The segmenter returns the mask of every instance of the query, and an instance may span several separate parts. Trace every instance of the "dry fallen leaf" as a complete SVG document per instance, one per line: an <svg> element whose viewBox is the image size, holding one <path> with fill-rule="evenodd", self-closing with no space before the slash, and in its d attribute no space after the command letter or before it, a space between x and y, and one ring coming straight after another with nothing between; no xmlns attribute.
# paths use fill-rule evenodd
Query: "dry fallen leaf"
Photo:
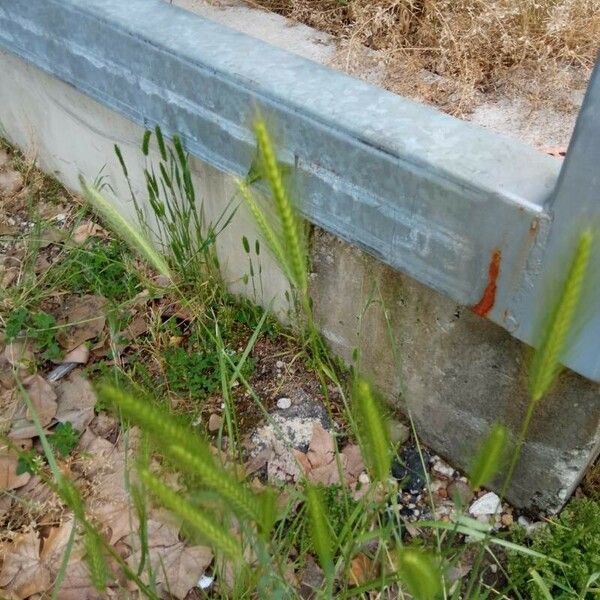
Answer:
<svg viewBox="0 0 600 600"><path fill-rule="evenodd" d="M372 579L373 563L365 554L359 554L351 560L349 578L351 586L359 586L367 582Z"/></svg>
<svg viewBox="0 0 600 600"><path fill-rule="evenodd" d="M27 484L31 477L32 476L28 473L17 475L18 456L14 453L7 449L0 451L0 490L13 490L21 487Z"/></svg>
<svg viewBox="0 0 600 600"><path fill-rule="evenodd" d="M93 237L108 238L108 232L99 225L91 221L85 221L74 229L72 239L74 243L79 245L84 243L89 237Z"/></svg>
<svg viewBox="0 0 600 600"><path fill-rule="evenodd" d="M133 319L127 326L120 334L120 338L121 337L129 341L131 341L148 331L149 327L147 320L141 315L136 315Z"/></svg>
<svg viewBox="0 0 600 600"><path fill-rule="evenodd" d="M38 243L41 249L45 248L51 244L54 244L62 241L65 237L65 233L58 229L53 227L49 227L42 232Z"/></svg>
<svg viewBox="0 0 600 600"><path fill-rule="evenodd" d="M0 593L15 596L19 598L26 598L37 593L42 593L50 588L52 581L51 572L41 560L39 554L40 540L36 531L32 530L26 533L20 534L11 542L5 542L0 545L0 559L2 559L2 567L0 571Z"/></svg>
<svg viewBox="0 0 600 600"><path fill-rule="evenodd" d="M57 396L54 390L42 375L37 374L31 376L24 381L24 387L35 410L42 426L48 425L54 417L57 411ZM32 419L29 409L27 412L27 418Z"/></svg>
<svg viewBox="0 0 600 600"><path fill-rule="evenodd" d="M64 304L57 320L58 324L64 327L56 337L63 348L68 352L76 348L86 341L96 337L104 330L105 320L104 309L107 303L106 299L100 296L92 295L86 295L79 297L71 297Z"/></svg>
<svg viewBox="0 0 600 600"><path fill-rule="evenodd" d="M341 454L346 457L346 461L344 471L346 482L349 484L356 482L359 476L365 469L365 467L361 451L359 446L355 444L349 444L342 450Z"/></svg>
<svg viewBox="0 0 600 600"><path fill-rule="evenodd" d="M91 385L87 379L83 378L79 372L72 372L68 377L64 379L56 386L57 402L56 420L63 423L70 422L77 431L82 431L87 427L94 417L94 409L96 402L96 396Z"/></svg>
<svg viewBox="0 0 600 600"><path fill-rule="evenodd" d="M26 368L34 363L34 355L30 345L25 342L16 340L6 345L4 352L4 356L11 365L16 368Z"/></svg>
<svg viewBox="0 0 600 600"><path fill-rule="evenodd" d="M313 432L307 455L307 457L313 469L326 465L332 462L335 458L333 437L330 432L325 430L320 423L315 423L313 427Z"/></svg>
<svg viewBox="0 0 600 600"><path fill-rule="evenodd" d="M89 358L89 354L90 354L88 346L85 343L78 346L71 351L65 354L62 363L69 363L86 364Z"/></svg>
<svg viewBox="0 0 600 600"><path fill-rule="evenodd" d="M213 554L209 547L201 546L188 546L183 542L179 541L177 525L160 522L154 519L148 519L148 533L149 555L156 581L165 592L169 592L177 598L185 598L189 591L196 586L199 579L213 560ZM136 549L133 554L129 557L128 562L132 567L137 567L141 556L140 551Z"/></svg>

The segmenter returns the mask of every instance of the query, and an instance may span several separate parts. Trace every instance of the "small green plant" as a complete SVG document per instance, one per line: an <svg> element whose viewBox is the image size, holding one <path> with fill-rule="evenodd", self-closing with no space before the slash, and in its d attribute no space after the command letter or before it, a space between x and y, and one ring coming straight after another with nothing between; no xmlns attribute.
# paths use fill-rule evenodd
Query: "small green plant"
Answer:
<svg viewBox="0 0 600 600"><path fill-rule="evenodd" d="M166 349L163 355L166 378L170 389L175 392L186 394L195 399L201 399L212 393L220 387L220 377L218 369L219 361L217 352L193 351L188 353L186 349L179 347L171 347Z"/></svg>
<svg viewBox="0 0 600 600"><path fill-rule="evenodd" d="M326 532L329 539L328 546L332 560L337 550L336 546L340 535L352 518L352 514L358 505L357 501L352 498L347 487L339 485L313 486L320 504L320 508L327 523ZM315 539L312 533L314 526L310 528L308 520L303 526L302 537L299 545L303 553L318 553L315 544ZM307 501L307 510L310 505Z"/></svg>
<svg viewBox="0 0 600 600"><path fill-rule="evenodd" d="M36 474L44 464L43 457L34 449L20 451L19 454L16 469L16 475L20 475L25 473Z"/></svg>
<svg viewBox="0 0 600 600"><path fill-rule="evenodd" d="M215 242L218 235L228 224L233 216L227 205L214 224L206 221L202 201L197 198L194 186L189 155L185 151L181 140L176 134L168 145L158 125L154 131L146 130L142 143L142 152L147 161L144 171L147 194L147 203L142 203L134 193L125 160L119 147L115 145L115 151L128 184L139 222L143 229L145 238L155 240L166 252L169 263L179 275L183 284L202 287L209 281L215 282L220 280L218 259L215 249ZM159 156L157 162L150 159L151 142L154 136ZM148 214L147 205L152 213Z"/></svg>
<svg viewBox="0 0 600 600"><path fill-rule="evenodd" d="M527 597L533 600L547 600L548 596L544 592L532 571L540 575L554 600L563 600L574 599L589 600L600 596L600 503L591 499L582 498L572 500L559 516L533 534L533 538L528 542L523 529L514 534L517 540L535 550L564 563L564 566L525 554L510 553L508 559L508 572L512 579L520 584Z"/></svg>
<svg viewBox="0 0 600 600"><path fill-rule="evenodd" d="M13 341L25 328L29 315L29 311L26 307L22 306L17 308L16 308L9 314L5 324L5 335L8 342Z"/></svg>
<svg viewBox="0 0 600 600"><path fill-rule="evenodd" d="M53 449L63 457L67 456L74 450L78 443L80 435L78 431L74 428L70 422L65 422L57 425L52 434L48 436L48 440Z"/></svg>
<svg viewBox="0 0 600 600"><path fill-rule="evenodd" d="M106 241L91 239L83 246L70 248L65 258L54 271L52 281L61 287L65 287L76 294L90 293L102 296L115 301L131 298L140 290L140 281L134 269L126 265L127 261L122 244L116 240Z"/></svg>
<svg viewBox="0 0 600 600"><path fill-rule="evenodd" d="M6 325L5 329L7 341L13 341L18 337L22 337L35 343L43 359L48 360L54 360L61 357L62 352L56 338L58 328L55 317L43 311L32 312L25 307L21 306L11 311L6 320Z"/></svg>

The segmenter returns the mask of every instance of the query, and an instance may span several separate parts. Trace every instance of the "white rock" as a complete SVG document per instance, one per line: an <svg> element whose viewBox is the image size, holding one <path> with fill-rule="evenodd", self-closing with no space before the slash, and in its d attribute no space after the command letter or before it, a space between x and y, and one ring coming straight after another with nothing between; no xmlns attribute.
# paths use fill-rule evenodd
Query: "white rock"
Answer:
<svg viewBox="0 0 600 600"><path fill-rule="evenodd" d="M283 397L277 400L277 407L281 409L286 409L290 408L292 403L290 398L284 397Z"/></svg>
<svg viewBox="0 0 600 600"><path fill-rule="evenodd" d="M202 575L199 580L197 586L198 588L203 589L207 589L211 587L213 583L214 579L215 578L210 576L204 575Z"/></svg>
<svg viewBox="0 0 600 600"><path fill-rule="evenodd" d="M488 492L473 502L469 509L470 514L474 516L487 515L491 515L497 513L501 508L501 501L498 495L493 492Z"/></svg>
<svg viewBox="0 0 600 600"><path fill-rule="evenodd" d="M432 469L432 473L437 476L448 479L452 479L454 473L454 469L448 465L441 461L434 463Z"/></svg>
<svg viewBox="0 0 600 600"><path fill-rule="evenodd" d="M363 472L359 475L358 480L359 482L364 485L368 484L370 481L368 474L364 472Z"/></svg>
<svg viewBox="0 0 600 600"><path fill-rule="evenodd" d="M517 523L522 526L522 527L527 528L531 526L531 521L524 516L522 515L518 517Z"/></svg>
<svg viewBox="0 0 600 600"><path fill-rule="evenodd" d="M285 363L283 361L279 360L276 363L276 368L278 369L282 369L285 365Z"/></svg>

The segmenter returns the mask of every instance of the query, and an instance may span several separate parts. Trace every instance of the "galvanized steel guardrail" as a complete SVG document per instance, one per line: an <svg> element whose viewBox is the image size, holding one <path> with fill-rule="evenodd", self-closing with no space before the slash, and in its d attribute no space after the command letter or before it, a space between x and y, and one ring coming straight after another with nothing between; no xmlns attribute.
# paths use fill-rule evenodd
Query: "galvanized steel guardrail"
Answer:
<svg viewBox="0 0 600 600"><path fill-rule="evenodd" d="M295 168L302 193L301 210L308 220L378 257L382 261L505 327L520 339L530 343L539 274L549 262L556 263L575 217L597 216L600 209L598 170L600 163L600 75L594 75L563 170L558 161L524 145L403 98L157 0L0 0L0 46L28 61L144 126L160 125L165 133L178 133L191 153L227 173L245 175L255 153L250 120L257 109L267 118L281 143L280 160ZM573 369L590 378L600 379L600 314L596 316L566 361Z"/></svg>

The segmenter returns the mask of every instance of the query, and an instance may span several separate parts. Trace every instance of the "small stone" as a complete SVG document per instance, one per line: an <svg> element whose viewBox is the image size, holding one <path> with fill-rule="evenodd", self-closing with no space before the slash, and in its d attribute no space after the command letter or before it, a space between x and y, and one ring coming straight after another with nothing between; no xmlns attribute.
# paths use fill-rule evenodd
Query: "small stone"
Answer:
<svg viewBox="0 0 600 600"><path fill-rule="evenodd" d="M434 493L437 493L440 489L445 488L446 488L447 482L440 480L436 479L432 481L431 481L429 486L429 490Z"/></svg>
<svg viewBox="0 0 600 600"><path fill-rule="evenodd" d="M10 170L12 171L0 172L0 196L10 196L16 193L22 189L24 183L22 175L18 171Z"/></svg>
<svg viewBox="0 0 600 600"><path fill-rule="evenodd" d="M208 423L208 429L210 432L214 432L219 430L222 424L222 418L216 414L214 413L210 415Z"/></svg>
<svg viewBox="0 0 600 600"><path fill-rule="evenodd" d="M461 506L466 506L472 501L473 497L473 493L470 487L464 482L460 480L456 480L449 484L448 489L448 496L456 502L458 500Z"/></svg>
<svg viewBox="0 0 600 600"><path fill-rule="evenodd" d="M282 369L285 365L285 363L283 361L279 360L276 363L276 368L278 369Z"/></svg>
<svg viewBox="0 0 600 600"><path fill-rule="evenodd" d="M290 408L292 404L291 399L286 397L283 397L277 400L277 407L280 409L284 410Z"/></svg>
<svg viewBox="0 0 600 600"><path fill-rule="evenodd" d="M526 528L530 526L531 525L531 521L524 516L522 515L518 517L517 523L521 526Z"/></svg>
<svg viewBox="0 0 600 600"><path fill-rule="evenodd" d="M503 526L508 527L512 525L514 521L512 515L508 513L504 513L501 517L501 522Z"/></svg>
<svg viewBox="0 0 600 600"><path fill-rule="evenodd" d="M410 435L410 430L408 426L401 422L396 420L392 420L389 424L389 433L391 442L397 445L401 445L405 443L409 439Z"/></svg>
<svg viewBox="0 0 600 600"><path fill-rule="evenodd" d="M488 492L473 502L469 509L470 514L476 517L495 514L500 510L501 504L499 496L493 492Z"/></svg>
<svg viewBox="0 0 600 600"><path fill-rule="evenodd" d="M364 472L359 475L358 480L361 484L365 485L370 483L370 479L367 473Z"/></svg>
<svg viewBox="0 0 600 600"><path fill-rule="evenodd" d="M392 474L397 480L401 482L401 489L407 491L418 493L424 488L427 478L423 465L428 463L429 457L428 453L423 449L422 454L423 462L421 459L421 455L416 447L404 447L397 458L392 462Z"/></svg>
<svg viewBox="0 0 600 600"><path fill-rule="evenodd" d="M442 487L442 488L439 489L437 493L441 498L446 498L448 497L448 493L447 489Z"/></svg>
<svg viewBox="0 0 600 600"><path fill-rule="evenodd" d="M441 461L437 461L439 462L434 463L431 470L434 475L438 477L448 479L452 479L455 472L453 468Z"/></svg>

